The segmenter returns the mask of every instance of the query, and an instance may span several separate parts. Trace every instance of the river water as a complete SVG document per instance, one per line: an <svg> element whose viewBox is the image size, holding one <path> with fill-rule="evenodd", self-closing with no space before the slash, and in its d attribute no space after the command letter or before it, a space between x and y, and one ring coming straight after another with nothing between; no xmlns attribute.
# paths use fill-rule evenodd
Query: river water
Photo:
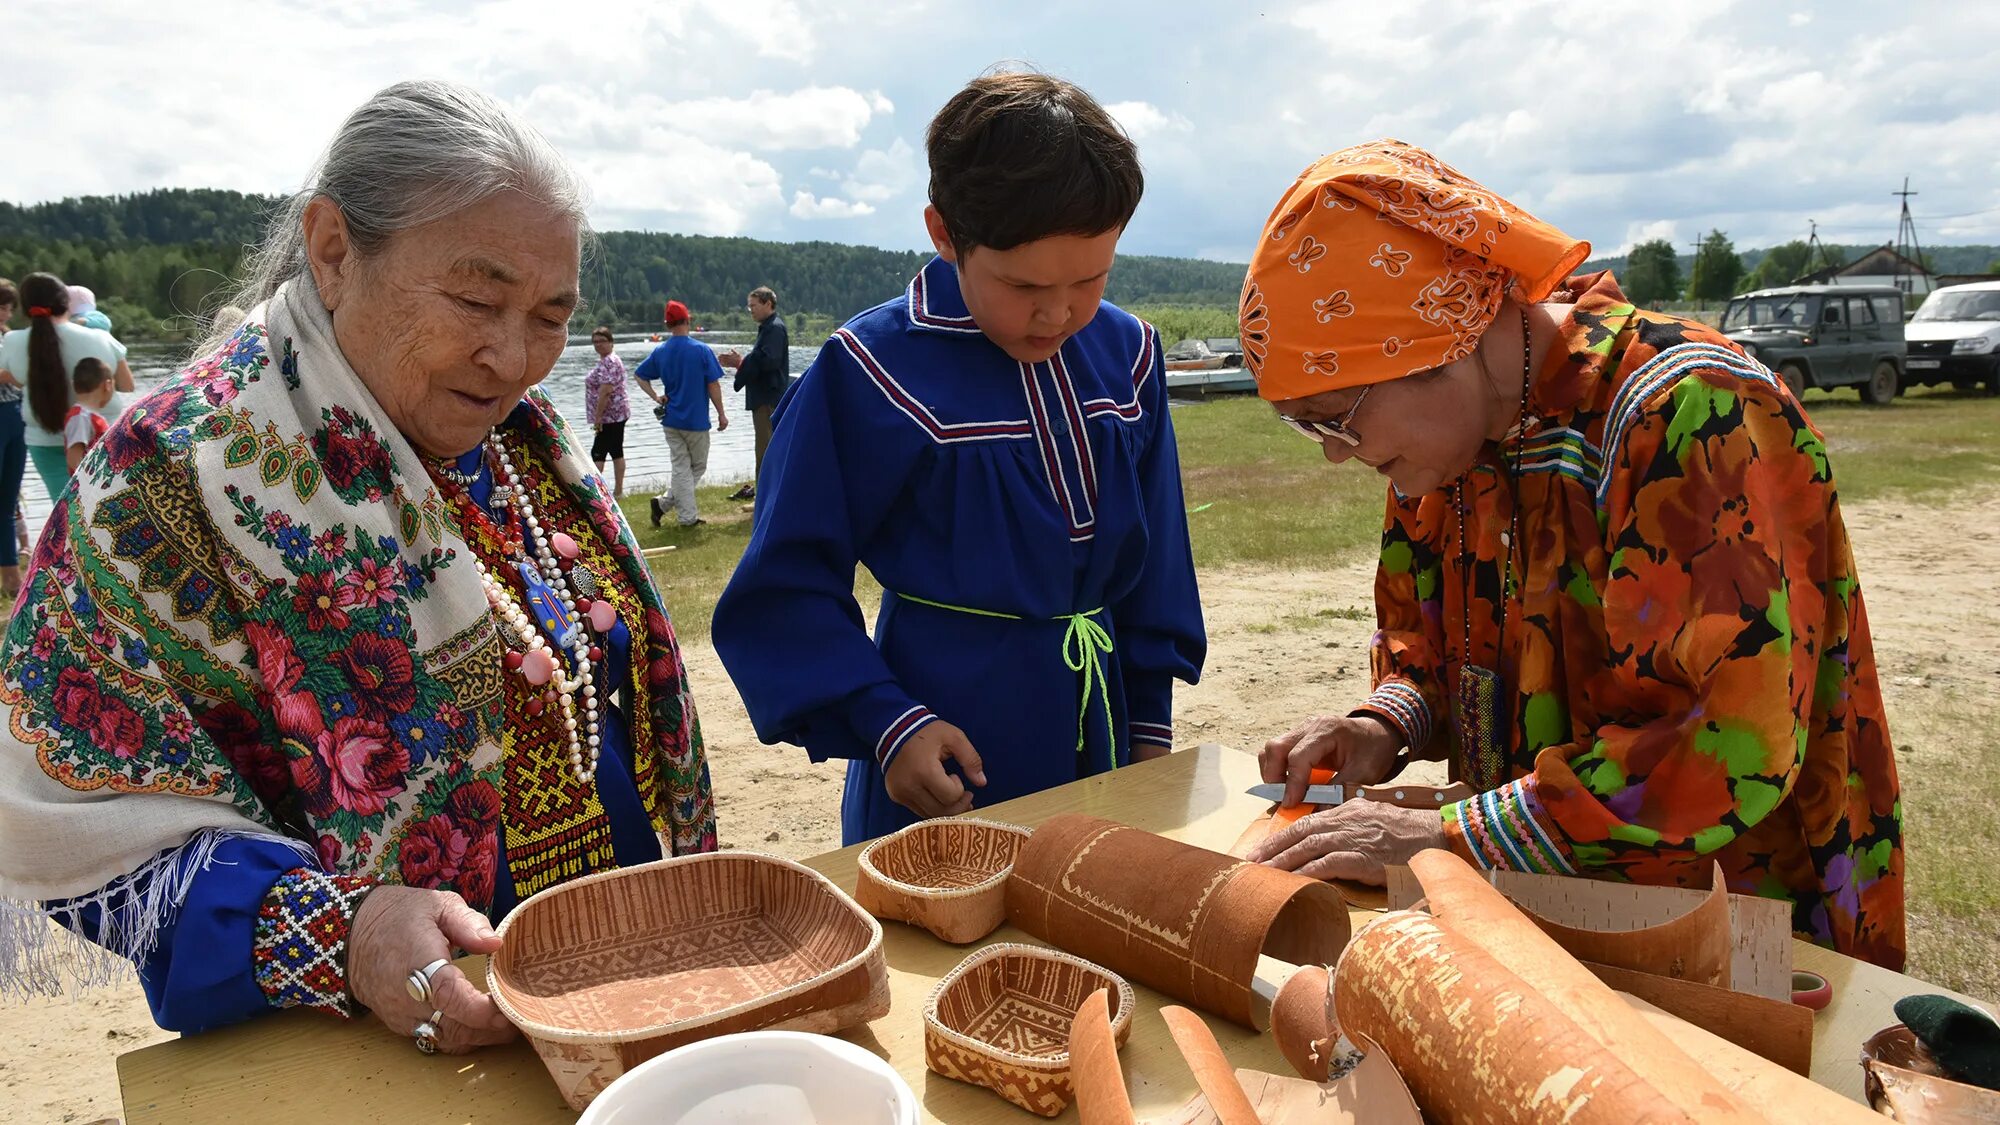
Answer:
<svg viewBox="0 0 2000 1125"><path fill-rule="evenodd" d="M627 385L633 413L626 432L627 491L664 488L670 473L670 462L660 427L651 414L652 403L636 385ZM705 485L746 481L754 474L753 428L741 393L730 390L734 373L725 369L722 387L731 425L727 431L713 434ZM584 379L598 358L587 337L579 337L566 348L542 387L576 429L587 455L590 433L584 421ZM185 357L181 348L133 344L128 357L138 394L143 394L171 376ZM22 499L32 534L37 534L52 503L39 476L29 464L24 476ZM658 345L642 339L618 342L616 352L630 372ZM701 339L719 351L731 347L746 353L754 339L752 333L706 333ZM793 374L801 373L816 355L817 348L791 347L790 362Z"/></svg>

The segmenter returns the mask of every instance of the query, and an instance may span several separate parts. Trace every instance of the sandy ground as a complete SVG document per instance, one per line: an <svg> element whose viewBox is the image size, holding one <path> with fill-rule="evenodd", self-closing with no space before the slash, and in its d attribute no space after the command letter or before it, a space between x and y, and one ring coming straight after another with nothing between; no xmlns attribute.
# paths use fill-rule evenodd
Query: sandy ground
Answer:
<svg viewBox="0 0 2000 1125"><path fill-rule="evenodd" d="M1989 714L2000 701L2000 492L1989 491L1950 507L1912 509L1889 503L1855 505L1848 510L1894 731L1906 774L1950 767L1968 716ZM1222 570L1201 575L1212 645L1205 680L1177 697L1177 733L1183 744L1212 741L1250 748L1315 711L1344 708L1360 697L1367 682L1366 640L1372 625L1358 611L1370 606L1372 568L1359 564L1324 570ZM0 1119L17 1123L115 1121L120 1111L114 1066L118 1054L168 1037L153 1026L135 983L78 999L8 1004L0 1013ZM712 766L725 844L802 857L838 846L839 767L812 765L800 751L759 746L712 648L704 644L687 649ZM1968 932L1929 934L1930 940L1972 941L1994 948L1994 935ZM1950 607L1952 642L1943 652L1936 642L1940 607Z"/></svg>

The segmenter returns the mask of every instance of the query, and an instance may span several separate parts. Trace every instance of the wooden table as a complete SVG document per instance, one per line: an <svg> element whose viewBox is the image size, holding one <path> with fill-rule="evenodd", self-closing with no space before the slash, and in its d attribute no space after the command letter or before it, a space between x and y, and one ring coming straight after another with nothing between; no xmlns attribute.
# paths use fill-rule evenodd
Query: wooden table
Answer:
<svg viewBox="0 0 2000 1125"><path fill-rule="evenodd" d="M316 1014L288 1011L238 1026L128 1052L117 1060L125 1115L130 1125L346 1122L446 1123L491 1122L526 1125L574 1122L533 1050L523 1042L463 1057L425 1056L372 1019L341 1024ZM979 815L1031 826L1067 811L1102 816L1215 850L1226 850L1265 804L1242 792L1259 780L1252 756L1215 746L1206 746L983 810ZM946 945L907 925L883 924L892 994L891 1015L845 1036L887 1058L918 1093L929 1119L958 1124L1037 1121L987 1091L929 1074L923 1063L921 1008L935 983L972 950ZM1859 1045L1866 1036L1896 1021L1890 1006L1902 995L1936 990L1918 980L1795 942L1796 966L1818 972L1833 982L1834 1003L1817 1017L1812 1078L1851 1097L1860 1098ZM1166 998L1140 986L1131 1039L1121 1056L1140 1118L1184 1104L1196 1089L1157 1012ZM1271 1040L1212 1017L1208 1021L1236 1065L1290 1074ZM805 861L844 888L853 890L858 846ZM987 940L1033 941L1008 926Z"/></svg>

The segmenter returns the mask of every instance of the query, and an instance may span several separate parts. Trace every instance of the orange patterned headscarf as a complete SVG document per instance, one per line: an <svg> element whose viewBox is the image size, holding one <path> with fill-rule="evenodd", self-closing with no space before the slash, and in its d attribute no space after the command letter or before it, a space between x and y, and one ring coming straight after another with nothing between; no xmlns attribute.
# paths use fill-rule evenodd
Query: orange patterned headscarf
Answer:
<svg viewBox="0 0 2000 1125"><path fill-rule="evenodd" d="M1263 398L1276 401L1391 380L1450 363L1470 353L1509 293L1523 301L1541 301L1589 254L1589 246L1540 221L1419 148L1386 138L1324 156L1304 172L1273 210L1251 261L1241 301L1240 326L1245 359Z"/></svg>

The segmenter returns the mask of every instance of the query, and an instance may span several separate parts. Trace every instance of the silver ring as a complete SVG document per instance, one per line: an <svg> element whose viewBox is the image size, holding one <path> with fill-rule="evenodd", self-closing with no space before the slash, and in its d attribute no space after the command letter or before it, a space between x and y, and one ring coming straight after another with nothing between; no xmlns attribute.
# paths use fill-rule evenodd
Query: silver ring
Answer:
<svg viewBox="0 0 2000 1125"><path fill-rule="evenodd" d="M427 1020L419 1023L413 1031L414 1042L418 1050L427 1055L435 1054L439 1051L438 1034L438 1029L432 1021Z"/></svg>
<svg viewBox="0 0 2000 1125"><path fill-rule="evenodd" d="M412 971L406 979L406 987L408 992L415 1001L421 1005L432 1004L432 992L431 979L435 973L449 963L446 959L437 959L421 969Z"/></svg>

